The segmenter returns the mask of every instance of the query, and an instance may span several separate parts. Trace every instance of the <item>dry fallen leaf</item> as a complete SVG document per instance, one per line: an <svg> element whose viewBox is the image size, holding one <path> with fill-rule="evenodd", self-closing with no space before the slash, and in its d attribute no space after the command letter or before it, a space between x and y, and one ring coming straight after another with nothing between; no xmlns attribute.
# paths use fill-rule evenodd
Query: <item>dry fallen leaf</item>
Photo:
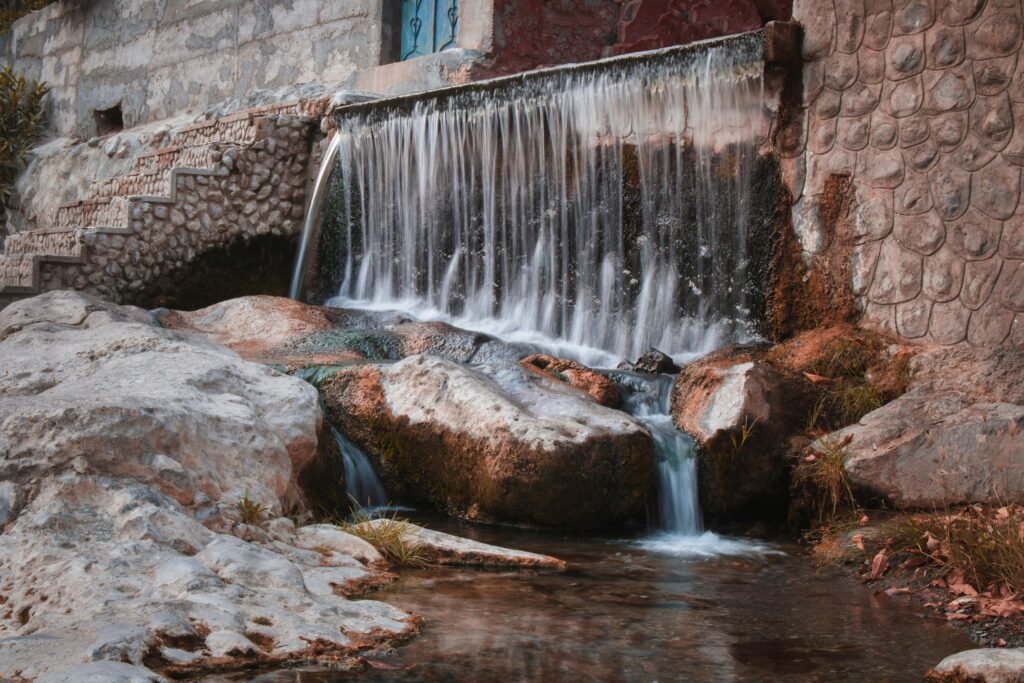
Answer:
<svg viewBox="0 0 1024 683"><path fill-rule="evenodd" d="M805 371L803 374L810 382L814 383L827 382L831 381L831 378L826 377Z"/></svg>
<svg viewBox="0 0 1024 683"><path fill-rule="evenodd" d="M877 580L882 577L888 568L887 553L885 549L881 549L875 556L872 561L871 566L870 580Z"/></svg>

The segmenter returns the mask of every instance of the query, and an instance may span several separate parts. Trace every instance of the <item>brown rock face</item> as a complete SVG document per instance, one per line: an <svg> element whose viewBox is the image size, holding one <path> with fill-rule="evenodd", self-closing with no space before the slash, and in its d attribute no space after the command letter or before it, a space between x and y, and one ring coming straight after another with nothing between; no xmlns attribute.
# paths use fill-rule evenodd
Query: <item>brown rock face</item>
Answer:
<svg viewBox="0 0 1024 683"><path fill-rule="evenodd" d="M367 365L345 368L320 384L332 421L370 456L389 491L401 498L431 502L445 512L465 517L568 528L594 527L630 518L639 513L653 486L653 441L644 427L626 414L600 406L570 387L513 362L497 363L480 371L432 356L414 356L392 365Z"/></svg>
<svg viewBox="0 0 1024 683"><path fill-rule="evenodd" d="M781 513L785 506L787 484L784 461L779 447L791 421L789 413L792 398L787 378L767 363L741 348L712 354L683 367L672 388L671 409L674 422L679 428L695 437L701 449L698 464L702 508L709 519L719 521L747 518L765 519Z"/></svg>
<svg viewBox="0 0 1024 683"><path fill-rule="evenodd" d="M851 479L863 492L901 507L939 507L967 502L1000 503L1021 502L1024 494L1024 351L1006 348L985 351L965 348L931 348L921 352L913 361L914 375L909 390L900 397L863 417L858 423L830 435L834 441L848 441L846 467Z"/></svg>
<svg viewBox="0 0 1024 683"><path fill-rule="evenodd" d="M542 354L534 354L520 361L527 368L540 370L546 374L577 388L588 395L601 405L613 408L619 407L621 398L617 387L613 381L606 377L575 361L557 358L553 356Z"/></svg>

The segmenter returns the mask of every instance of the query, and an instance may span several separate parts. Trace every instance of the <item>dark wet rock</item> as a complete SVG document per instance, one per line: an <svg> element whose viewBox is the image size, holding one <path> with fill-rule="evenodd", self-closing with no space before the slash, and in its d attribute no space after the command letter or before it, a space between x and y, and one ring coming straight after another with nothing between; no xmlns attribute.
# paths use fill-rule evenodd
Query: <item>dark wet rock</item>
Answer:
<svg viewBox="0 0 1024 683"><path fill-rule="evenodd" d="M794 403L785 376L748 349L736 348L715 353L684 366L673 384L671 402L672 418L678 427L694 436L699 446L698 475L702 507L709 520L725 521L770 518L785 508L787 482L781 444L782 436L788 432L791 421L789 410Z"/></svg>
<svg viewBox="0 0 1024 683"><path fill-rule="evenodd" d="M616 369L649 374L675 374L680 371L680 367L674 362L670 356L654 348L650 348L639 357L635 363L625 361L619 364Z"/></svg>
<svg viewBox="0 0 1024 683"><path fill-rule="evenodd" d="M361 365L342 369L320 383L331 420L369 455L389 491L401 499L429 502L445 512L469 518L574 528L595 527L634 517L642 508L653 486L653 441L645 428L627 414L601 406L561 381L509 361L473 368L422 354L388 365Z"/></svg>
<svg viewBox="0 0 1024 683"><path fill-rule="evenodd" d="M398 312L376 312L308 305L281 297L253 296L229 300L194 312L158 311L159 320L167 327L201 333L234 350L248 360L294 367L342 364L363 361L396 361L411 355L425 353L460 362L476 361L477 352L486 347L486 356L516 358L528 355L530 351L503 344L484 334L461 329L440 321L420 322Z"/></svg>

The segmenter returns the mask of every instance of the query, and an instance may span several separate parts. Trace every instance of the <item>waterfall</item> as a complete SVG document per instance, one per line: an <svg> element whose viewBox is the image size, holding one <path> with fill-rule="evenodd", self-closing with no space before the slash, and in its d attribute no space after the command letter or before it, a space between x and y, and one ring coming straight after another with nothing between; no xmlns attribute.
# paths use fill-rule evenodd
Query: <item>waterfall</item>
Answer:
<svg viewBox="0 0 1024 683"><path fill-rule="evenodd" d="M339 117L336 158L317 246L307 250L296 276L295 296L309 300L415 307L441 312L455 319L488 320L632 358L651 346L674 352L705 348L749 335L760 263L750 249L754 219L753 193L758 144L766 134L761 36L754 34L696 49L499 81L489 86L423 98L404 105L359 105Z"/></svg>
<svg viewBox="0 0 1024 683"><path fill-rule="evenodd" d="M676 428L669 412L669 396L671 388L671 377L666 375L651 378L617 372L613 378L624 390L624 409L645 424L653 437L657 458L658 480L658 499L656 526L670 533L685 536L696 535L702 531L701 513L697 493L697 478L694 439Z"/></svg>
<svg viewBox="0 0 1024 683"><path fill-rule="evenodd" d="M526 74L411 97L347 107L337 114L338 129L319 181L294 278L293 297L345 306L394 308L501 335L510 330L547 339L587 363L635 357L652 346L679 357L754 337L767 265L766 242L771 223L762 209L776 199L759 186L759 146L769 132L771 113L764 96L763 36L759 32L685 47ZM667 387L661 380L634 392L627 409L648 426L656 441L661 487L661 527L682 534L696 534L701 528L692 440L675 429L667 412Z"/></svg>
<svg viewBox="0 0 1024 683"><path fill-rule="evenodd" d="M360 507L370 509L388 505L387 496L370 462L365 454L334 427L330 426L331 431L342 457L346 488L346 492L350 499Z"/></svg>

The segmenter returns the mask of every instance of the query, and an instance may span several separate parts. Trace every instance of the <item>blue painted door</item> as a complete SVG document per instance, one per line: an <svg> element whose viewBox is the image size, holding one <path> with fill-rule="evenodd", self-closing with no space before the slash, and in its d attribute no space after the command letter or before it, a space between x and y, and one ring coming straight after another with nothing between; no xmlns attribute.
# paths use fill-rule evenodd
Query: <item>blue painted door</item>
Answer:
<svg viewBox="0 0 1024 683"><path fill-rule="evenodd" d="M455 47L458 23L458 0L402 0L401 60L406 60Z"/></svg>

